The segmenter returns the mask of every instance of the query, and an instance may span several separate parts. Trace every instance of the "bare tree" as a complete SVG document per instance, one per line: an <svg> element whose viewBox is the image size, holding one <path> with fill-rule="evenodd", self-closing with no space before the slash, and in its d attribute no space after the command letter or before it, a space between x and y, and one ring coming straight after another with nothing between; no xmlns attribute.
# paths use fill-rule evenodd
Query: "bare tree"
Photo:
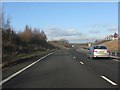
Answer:
<svg viewBox="0 0 120 90"><path fill-rule="evenodd" d="M20 32L20 37L22 41L27 43L31 41L32 37L32 33L31 28L30 28L26 25L25 29L21 34Z"/></svg>
<svg viewBox="0 0 120 90"><path fill-rule="evenodd" d="M2 6L0 6L0 30L2 30L2 21L3 17Z"/></svg>
<svg viewBox="0 0 120 90"><path fill-rule="evenodd" d="M42 29L41 33L43 37L43 41L44 39L46 42L47 38L47 37L43 30Z"/></svg>

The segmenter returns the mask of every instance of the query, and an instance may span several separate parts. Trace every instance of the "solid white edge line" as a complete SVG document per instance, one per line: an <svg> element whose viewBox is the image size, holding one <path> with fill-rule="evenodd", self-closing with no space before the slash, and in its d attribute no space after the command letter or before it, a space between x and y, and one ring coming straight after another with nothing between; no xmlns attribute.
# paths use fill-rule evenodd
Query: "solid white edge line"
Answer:
<svg viewBox="0 0 120 90"><path fill-rule="evenodd" d="M31 64L22 69L10 76L0 82L0 86L1 85L8 81L17 75L29 68L41 60L54 53L52 52L48 54L39 59Z"/></svg>
<svg viewBox="0 0 120 90"><path fill-rule="evenodd" d="M80 61L81 64L85 64L84 63Z"/></svg>
<svg viewBox="0 0 120 90"><path fill-rule="evenodd" d="M118 85L112 81L104 76L101 76L103 79L107 81L113 85Z"/></svg>

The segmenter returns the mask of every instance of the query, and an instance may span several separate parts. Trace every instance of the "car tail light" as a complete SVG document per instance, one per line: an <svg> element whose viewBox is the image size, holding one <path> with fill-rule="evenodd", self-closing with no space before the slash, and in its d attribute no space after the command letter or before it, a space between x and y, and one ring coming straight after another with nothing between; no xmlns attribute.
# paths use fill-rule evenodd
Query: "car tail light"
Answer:
<svg viewBox="0 0 120 90"><path fill-rule="evenodd" d="M110 55L110 51L107 50L107 51Z"/></svg>
<svg viewBox="0 0 120 90"><path fill-rule="evenodd" d="M98 52L94 50L93 50L93 52Z"/></svg>
<svg viewBox="0 0 120 90"><path fill-rule="evenodd" d="M107 50L108 54L109 53L111 52Z"/></svg>

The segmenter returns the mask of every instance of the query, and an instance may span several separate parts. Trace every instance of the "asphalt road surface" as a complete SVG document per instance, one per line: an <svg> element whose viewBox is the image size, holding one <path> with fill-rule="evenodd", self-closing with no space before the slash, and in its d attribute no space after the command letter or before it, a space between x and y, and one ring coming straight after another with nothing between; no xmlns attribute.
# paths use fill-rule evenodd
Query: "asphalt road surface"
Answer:
<svg viewBox="0 0 120 90"><path fill-rule="evenodd" d="M12 78L5 82L2 86L4 88L118 88L118 64L119 62L112 59L96 59L92 60L88 59L85 53L82 53L77 51L73 49L70 49L66 50L61 50L53 52L52 54L35 63L30 67L21 72Z"/></svg>

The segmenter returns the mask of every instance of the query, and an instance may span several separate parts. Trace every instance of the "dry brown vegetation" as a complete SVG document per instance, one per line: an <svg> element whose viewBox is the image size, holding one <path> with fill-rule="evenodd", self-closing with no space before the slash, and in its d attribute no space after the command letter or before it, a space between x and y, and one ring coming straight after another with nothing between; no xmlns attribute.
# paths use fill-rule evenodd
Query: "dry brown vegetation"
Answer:
<svg viewBox="0 0 120 90"><path fill-rule="evenodd" d="M100 44L103 45L107 46L110 51L118 51L118 39L111 41Z"/></svg>
<svg viewBox="0 0 120 90"><path fill-rule="evenodd" d="M41 30L38 28L39 29L35 28L31 28L30 26L26 25L23 31L22 31L18 33L15 32L17 31L13 28L12 27L10 24L10 20L8 17L4 24L1 25L3 25L1 29L3 30L1 30L2 32L2 57L5 58L3 57L8 57L12 55L13 57L20 54L29 54L36 51L44 51L53 49L56 48L47 42L47 37L43 30ZM1 23L3 22L1 21L0 21Z"/></svg>
<svg viewBox="0 0 120 90"><path fill-rule="evenodd" d="M69 43L65 41L50 41L49 43L54 46L59 48L60 49L66 49L70 47Z"/></svg>
<svg viewBox="0 0 120 90"><path fill-rule="evenodd" d="M111 40L107 41L109 40L104 40L96 43L95 45L104 45L108 47L109 51L115 52L113 51L118 52L120 52L120 46L119 48L120 43L120 39L117 39L110 41ZM76 47L81 47L86 49L87 47L88 49L88 44L86 43L84 44L75 44Z"/></svg>

